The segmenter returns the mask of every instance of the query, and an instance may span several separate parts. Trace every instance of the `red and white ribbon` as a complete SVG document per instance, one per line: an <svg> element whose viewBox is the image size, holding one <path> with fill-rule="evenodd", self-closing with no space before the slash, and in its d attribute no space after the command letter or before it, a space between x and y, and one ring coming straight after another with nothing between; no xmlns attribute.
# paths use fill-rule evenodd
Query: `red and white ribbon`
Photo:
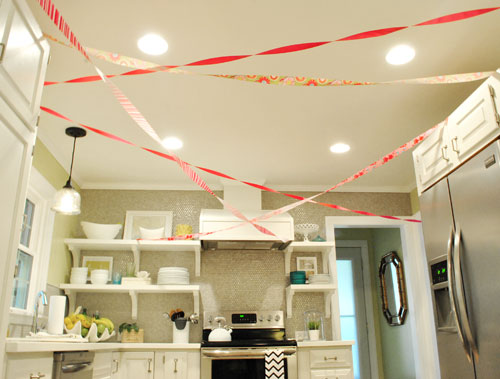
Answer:
<svg viewBox="0 0 500 379"><path fill-rule="evenodd" d="M401 220L411 222L421 222L414 219L399 218L394 216L380 215L365 211L359 210L355 210L334 204L313 201L314 198L331 191L362 176L387 163L401 154L415 146L426 138L437 128L443 123L441 123L429 129L415 138L382 157L368 166L332 187L327 190L308 198L296 195L281 192L272 188L246 181L239 180L235 178L220 172L200 166L192 166L211 174L223 178L239 182L261 190L283 195L301 201L283 207L249 221L257 222L285 212L298 206L306 202L310 202L316 204L334 209L355 213L367 216L373 216L397 220ZM113 140L134 146L168 160L175 161L175 157L171 155L148 148L142 147L113 134L75 121L49 108L41 106L41 110L54 116L79 125L95 133ZM192 165L186 162L182 162L186 165Z"/></svg>

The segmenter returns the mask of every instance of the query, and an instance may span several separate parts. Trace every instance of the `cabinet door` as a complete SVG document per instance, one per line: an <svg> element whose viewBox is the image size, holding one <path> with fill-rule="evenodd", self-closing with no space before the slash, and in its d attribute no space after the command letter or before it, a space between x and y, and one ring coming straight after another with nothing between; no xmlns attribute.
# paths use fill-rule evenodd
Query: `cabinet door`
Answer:
<svg viewBox="0 0 500 379"><path fill-rule="evenodd" d="M500 135L500 119L498 115L498 110L500 107L500 80L495 77L491 77L486 81L449 116L449 136L453 155L457 156L459 163L463 162L476 153Z"/></svg>
<svg viewBox="0 0 500 379"><path fill-rule="evenodd" d="M92 379L111 379L112 363L112 352L96 352L95 354L94 361L93 374Z"/></svg>
<svg viewBox="0 0 500 379"><path fill-rule="evenodd" d="M154 379L200 379L200 352L199 351L177 351L159 352L155 353L155 375Z"/></svg>
<svg viewBox="0 0 500 379"><path fill-rule="evenodd" d="M120 356L118 372L119 376L114 374L113 379L154 379L154 352L121 352Z"/></svg>
<svg viewBox="0 0 500 379"><path fill-rule="evenodd" d="M312 370L311 373L311 379L353 379L353 374L352 370L348 369L339 369L335 370Z"/></svg>
<svg viewBox="0 0 500 379"><path fill-rule="evenodd" d="M446 174L451 171L456 162L456 158L452 153L450 144L448 141L448 133L446 125L443 125L435 131L415 148L413 154L417 184L419 194Z"/></svg>
<svg viewBox="0 0 500 379"><path fill-rule="evenodd" d="M8 354L7 361L7 368L5 378L12 379L29 379L35 377L42 377L44 374L43 379L48 379L52 378L52 373L53 357L52 353L32 353L26 354L22 353L20 354Z"/></svg>
<svg viewBox="0 0 500 379"><path fill-rule="evenodd" d="M10 106L22 118L26 125L34 130L39 111L40 101L48 58L49 46L24 0L1 0L0 6L0 94Z"/></svg>

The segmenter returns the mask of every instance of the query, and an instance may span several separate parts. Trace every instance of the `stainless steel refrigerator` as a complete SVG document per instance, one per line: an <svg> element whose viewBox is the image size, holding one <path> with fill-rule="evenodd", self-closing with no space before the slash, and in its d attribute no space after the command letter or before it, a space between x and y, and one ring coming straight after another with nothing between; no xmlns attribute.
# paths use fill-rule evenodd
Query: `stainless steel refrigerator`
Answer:
<svg viewBox="0 0 500 379"><path fill-rule="evenodd" d="M421 194L420 203L425 244L429 268L435 316L438 348L442 379L473 379L500 378L500 142L496 140L459 168Z"/></svg>

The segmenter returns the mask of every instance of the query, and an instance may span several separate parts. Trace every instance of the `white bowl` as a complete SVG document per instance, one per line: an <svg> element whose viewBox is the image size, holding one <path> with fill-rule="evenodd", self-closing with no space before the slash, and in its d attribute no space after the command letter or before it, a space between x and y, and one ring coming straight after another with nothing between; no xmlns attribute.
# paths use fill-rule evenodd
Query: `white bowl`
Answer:
<svg viewBox="0 0 500 379"><path fill-rule="evenodd" d="M95 285L103 285L107 284L108 280L108 278L106 277L91 277L91 283Z"/></svg>
<svg viewBox="0 0 500 379"><path fill-rule="evenodd" d="M141 239L157 239L164 238L165 236L165 229L164 227L156 229L149 229L141 227L139 227Z"/></svg>
<svg viewBox="0 0 500 379"><path fill-rule="evenodd" d="M88 267L72 267L72 272L88 272Z"/></svg>
<svg viewBox="0 0 500 379"><path fill-rule="evenodd" d="M81 225L85 234L87 238L92 239L114 239L117 235L121 229L122 225L120 224L101 224L82 221Z"/></svg>
<svg viewBox="0 0 500 379"><path fill-rule="evenodd" d="M159 270L159 272L177 271L189 272L188 271L188 269L183 267L161 267Z"/></svg>
<svg viewBox="0 0 500 379"><path fill-rule="evenodd" d="M109 270L105 269L95 269L91 271L91 276L96 275L104 275L108 276L109 274Z"/></svg>

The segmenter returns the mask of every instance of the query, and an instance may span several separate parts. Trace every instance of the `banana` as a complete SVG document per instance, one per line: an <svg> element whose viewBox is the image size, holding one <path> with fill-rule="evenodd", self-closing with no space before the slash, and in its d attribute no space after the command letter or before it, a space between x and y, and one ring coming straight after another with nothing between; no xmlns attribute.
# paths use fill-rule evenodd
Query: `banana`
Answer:
<svg viewBox="0 0 500 379"><path fill-rule="evenodd" d="M79 315L76 315L77 320L81 321L82 326L85 328L90 328L91 324L91 318L87 316L82 314L77 314Z"/></svg>
<svg viewBox="0 0 500 379"><path fill-rule="evenodd" d="M112 321L110 319L106 318L101 318L97 320L95 320L95 322L97 325L102 324L108 329L109 333L112 333L114 329L114 325Z"/></svg>

